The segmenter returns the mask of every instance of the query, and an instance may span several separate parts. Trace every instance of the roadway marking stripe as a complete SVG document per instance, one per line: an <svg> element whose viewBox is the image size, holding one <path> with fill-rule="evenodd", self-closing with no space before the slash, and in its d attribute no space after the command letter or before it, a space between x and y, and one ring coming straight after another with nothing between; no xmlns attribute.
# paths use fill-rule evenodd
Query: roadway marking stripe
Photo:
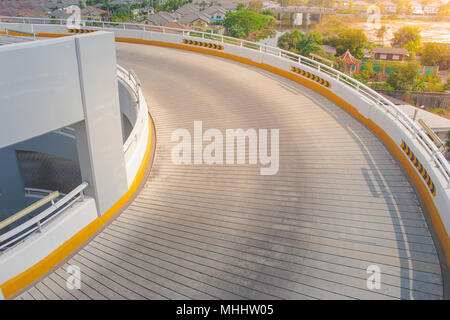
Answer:
<svg viewBox="0 0 450 320"><path fill-rule="evenodd" d="M68 29L68 32L71 33L89 33L94 32L97 30L81 29Z"/></svg>
<svg viewBox="0 0 450 320"><path fill-rule="evenodd" d="M316 75L301 69L293 66L291 66L291 71L305 77L318 83L328 88L332 87L331 86L330 82Z"/></svg>
<svg viewBox="0 0 450 320"><path fill-rule="evenodd" d="M436 191L434 183L433 183L431 178L426 170L417 158L412 151L404 141L402 138L402 140L401 147L414 166L415 166L419 173L420 174L427 185L430 191L433 196L436 196Z"/></svg>
<svg viewBox="0 0 450 320"><path fill-rule="evenodd" d="M223 46L216 44L207 42L203 42L192 40L183 39L182 42L184 44L199 46L214 49L219 50L223 50Z"/></svg>

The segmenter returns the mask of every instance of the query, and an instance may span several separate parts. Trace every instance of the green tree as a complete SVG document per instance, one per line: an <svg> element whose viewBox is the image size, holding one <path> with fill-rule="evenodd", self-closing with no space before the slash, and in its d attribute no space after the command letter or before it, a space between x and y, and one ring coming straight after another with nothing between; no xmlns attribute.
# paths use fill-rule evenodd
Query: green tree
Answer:
<svg viewBox="0 0 450 320"><path fill-rule="evenodd" d="M259 12L262 10L263 6L262 2L258 1L250 1L248 4L247 9L250 10L254 11Z"/></svg>
<svg viewBox="0 0 450 320"><path fill-rule="evenodd" d="M324 52L320 44L321 42L320 35L313 33L304 34L297 29L295 29L290 32L287 32L281 36L278 40L278 47L283 49L292 51L308 57L312 53L318 54Z"/></svg>
<svg viewBox="0 0 450 320"><path fill-rule="evenodd" d="M367 84L376 74L376 72L372 69L374 68L373 64L369 61L364 64L363 69L360 73L355 73L351 76L357 80L365 84Z"/></svg>
<svg viewBox="0 0 450 320"><path fill-rule="evenodd" d="M427 66L439 66L439 68L445 70L450 67L450 49L447 44L433 43L426 43L423 48L421 59L422 65Z"/></svg>
<svg viewBox="0 0 450 320"><path fill-rule="evenodd" d="M384 37L388 29L386 25L382 25L379 29L376 30L376 35L377 37L380 41L382 46L384 46Z"/></svg>
<svg viewBox="0 0 450 320"><path fill-rule="evenodd" d="M236 7L236 11L245 10L245 4L243 3L238 3Z"/></svg>
<svg viewBox="0 0 450 320"><path fill-rule="evenodd" d="M420 28L415 26L404 26L397 30L394 34L392 41L392 46L397 47L404 48L408 50L410 54L414 55L419 51L422 45L422 41L421 32Z"/></svg>
<svg viewBox="0 0 450 320"><path fill-rule="evenodd" d="M412 91L417 89L420 85L420 80L419 75L420 65L415 61L411 61L407 62L397 63L394 69L385 82L389 85L395 90L399 90Z"/></svg>
<svg viewBox="0 0 450 320"><path fill-rule="evenodd" d="M446 80L446 82L443 87L444 90L446 90L450 91L450 76L448 76Z"/></svg>
<svg viewBox="0 0 450 320"><path fill-rule="evenodd" d="M345 29L339 33L337 37L333 37L324 39L324 43L335 47L338 55L342 55L348 50L355 56L360 59L364 57L363 49L367 46L368 40L363 30L359 29Z"/></svg>
<svg viewBox="0 0 450 320"><path fill-rule="evenodd" d="M240 38L244 38L249 37L250 33L260 31L266 27L270 27L274 25L274 18L266 15L262 15L250 10L241 10L234 12L228 12L222 24L227 28L228 32L231 36Z"/></svg>
<svg viewBox="0 0 450 320"><path fill-rule="evenodd" d="M421 82L422 80L424 84L423 87L423 91L432 92L442 92L444 89L444 85L442 84L442 80L440 77L433 73L431 73L431 74L423 76L421 76Z"/></svg>

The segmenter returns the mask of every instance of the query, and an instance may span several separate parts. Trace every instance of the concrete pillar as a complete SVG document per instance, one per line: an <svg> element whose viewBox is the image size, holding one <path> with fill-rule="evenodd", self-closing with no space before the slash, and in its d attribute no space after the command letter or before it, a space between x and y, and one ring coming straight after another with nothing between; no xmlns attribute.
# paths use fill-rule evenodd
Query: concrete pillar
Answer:
<svg viewBox="0 0 450 320"><path fill-rule="evenodd" d="M123 147L122 131L116 70L116 59L113 33L96 32L88 35L84 35L76 38L76 46L83 106L85 120L74 125L76 132L76 141L82 178L90 184L87 193L95 198L99 215L103 214L123 196L128 189Z"/></svg>

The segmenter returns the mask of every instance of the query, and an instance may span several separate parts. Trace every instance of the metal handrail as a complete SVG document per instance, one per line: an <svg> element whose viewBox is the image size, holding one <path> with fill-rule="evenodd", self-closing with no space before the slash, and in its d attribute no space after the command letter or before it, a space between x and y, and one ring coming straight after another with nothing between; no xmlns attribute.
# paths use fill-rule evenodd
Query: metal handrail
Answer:
<svg viewBox="0 0 450 320"><path fill-rule="evenodd" d="M447 187L450 187L450 165L440 150L422 129L398 107L382 95L351 77L335 69L317 61L279 48L263 44L226 36L197 31L159 26L152 26L143 24L127 23L105 22L82 21L85 25L93 24L90 29L99 30L112 30L123 29L138 30L146 32L159 32L164 33L168 31L172 33L178 33L184 36L198 37L223 43L243 47L252 50L256 50L298 63L312 68L331 77L355 90L359 95L369 100L376 107L391 115L395 121L402 125L413 137L417 139L427 152L445 179L449 183ZM0 16L0 23L4 18L8 23L12 20L20 21L22 23L51 24L57 23L64 25L65 19L8 17Z"/></svg>
<svg viewBox="0 0 450 320"><path fill-rule="evenodd" d="M51 206L32 218L0 236L0 252L10 248L29 235L35 232L41 232L43 227L56 217L58 216L78 200L84 201L84 196L83 191L88 185L87 181L83 183L56 202L52 202ZM59 193L55 196L54 194L50 195L52 199L56 199L59 195ZM43 205L42 203L40 206L22 216L23 217L27 215ZM40 201L35 202L40 204ZM41 200L47 199L47 197Z"/></svg>
<svg viewBox="0 0 450 320"><path fill-rule="evenodd" d="M24 187L24 195L30 197L40 198L41 199L54 192L53 190L43 189L40 188ZM65 193L59 192L59 195L60 197L66 195Z"/></svg>
<svg viewBox="0 0 450 320"><path fill-rule="evenodd" d="M9 29L5 29L6 35L9 35L9 32L21 34L28 36L33 36L33 39L36 40L36 38L38 35L38 34L33 32L33 33L26 32L18 30Z"/></svg>
<svg viewBox="0 0 450 320"><path fill-rule="evenodd" d="M26 216L50 202L51 202L55 201L53 200L59 197L59 193L58 191L54 191L38 201L37 201L24 209L23 209L9 217L1 221L0 222L0 231L13 223Z"/></svg>

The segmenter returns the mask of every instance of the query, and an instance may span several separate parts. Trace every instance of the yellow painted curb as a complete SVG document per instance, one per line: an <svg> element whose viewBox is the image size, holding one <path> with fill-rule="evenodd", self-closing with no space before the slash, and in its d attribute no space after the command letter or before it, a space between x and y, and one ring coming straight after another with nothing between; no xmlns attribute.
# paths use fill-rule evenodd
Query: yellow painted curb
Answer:
<svg viewBox="0 0 450 320"><path fill-rule="evenodd" d="M128 191L107 211L100 217L96 219L68 240L42 260L15 277L0 285L0 289L3 293L5 299L13 295L31 283L44 275L63 260L87 240L117 212L127 203L140 185L145 173L149 159L152 140L152 122L149 115L149 131L148 140L144 156L137 173Z"/></svg>

